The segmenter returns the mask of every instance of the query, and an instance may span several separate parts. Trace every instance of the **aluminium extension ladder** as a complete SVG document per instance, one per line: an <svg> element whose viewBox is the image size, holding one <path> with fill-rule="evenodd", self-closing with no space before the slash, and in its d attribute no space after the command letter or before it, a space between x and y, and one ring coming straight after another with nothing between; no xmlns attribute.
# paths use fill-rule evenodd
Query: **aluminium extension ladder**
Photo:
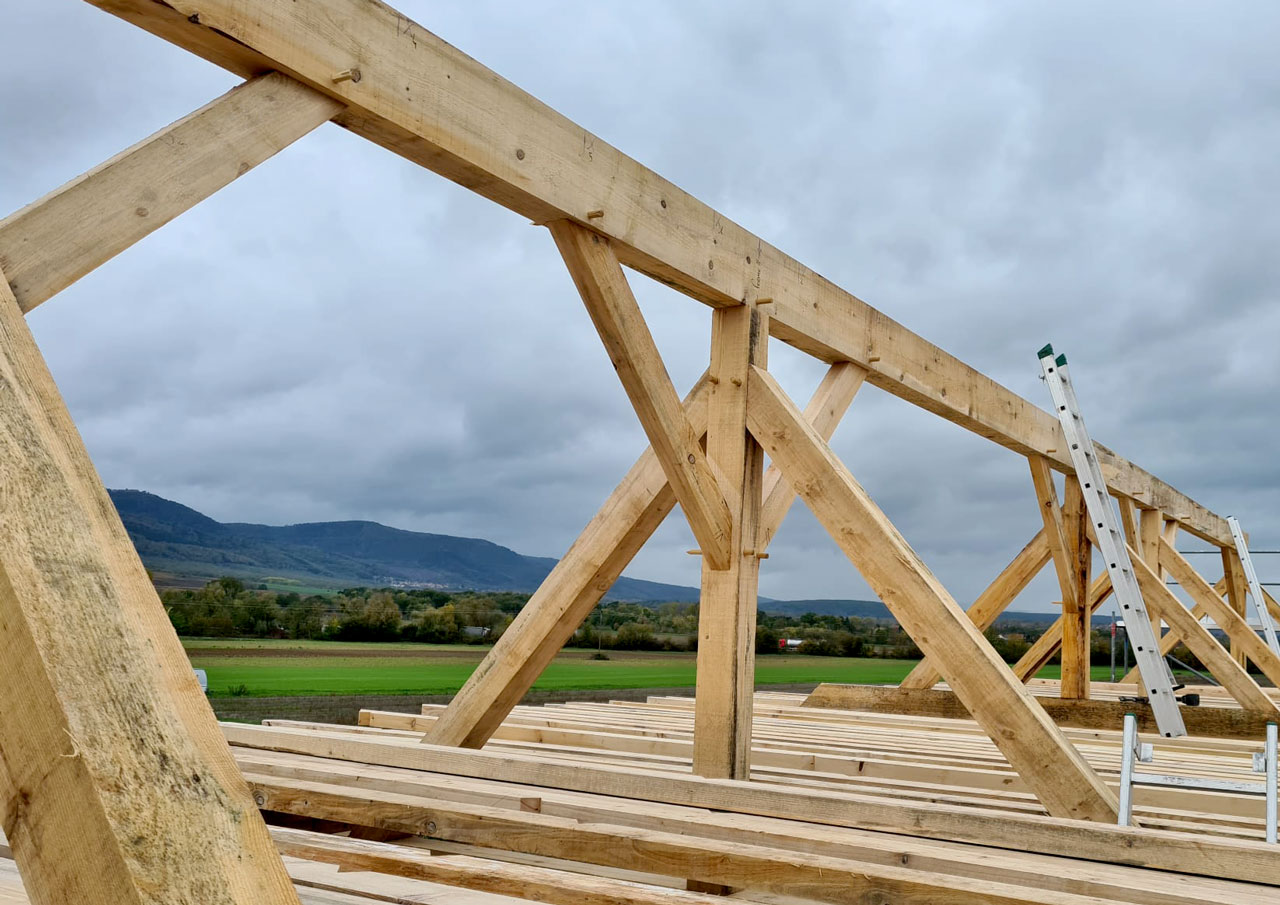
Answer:
<svg viewBox="0 0 1280 905"><path fill-rule="evenodd" d="M1098 548L1106 563L1116 597L1124 612L1124 621L1133 643L1136 661L1158 729L1164 737L1183 737L1186 732L1176 696L1172 674L1159 649L1159 640L1146 609L1099 463L1094 445L1085 427L1068 373L1065 355L1054 356L1052 345L1046 345L1038 353L1044 379L1052 398L1095 532Z"/></svg>
<svg viewBox="0 0 1280 905"><path fill-rule="evenodd" d="M1136 762L1151 763L1155 757L1152 745L1139 742L1136 715L1129 713L1124 716L1122 764L1119 797L1118 825L1129 826L1132 821L1132 786L1139 785L1187 788L1266 796L1266 842L1273 844L1277 843L1278 804L1277 775L1277 723L1267 722L1264 751L1252 754L1253 772L1265 774L1263 783L1138 772L1134 770Z"/></svg>
<svg viewBox="0 0 1280 905"><path fill-rule="evenodd" d="M1231 531L1236 550L1239 556L1249 588L1249 592L1253 599L1266 642L1273 652L1280 655L1280 646L1277 642L1277 636L1242 530L1238 520L1235 516L1229 516L1227 520Z"/></svg>

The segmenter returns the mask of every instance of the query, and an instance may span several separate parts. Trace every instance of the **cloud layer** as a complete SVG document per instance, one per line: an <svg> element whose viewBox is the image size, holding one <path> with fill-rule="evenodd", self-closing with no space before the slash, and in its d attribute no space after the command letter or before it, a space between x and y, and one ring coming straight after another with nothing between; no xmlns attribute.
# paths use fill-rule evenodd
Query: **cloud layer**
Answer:
<svg viewBox="0 0 1280 905"><path fill-rule="evenodd" d="M714 3L430 4L399 0L403 12L686 189L1020 394L1045 404L1034 353L1047 340L1068 353L1093 435L1220 513L1239 515L1259 547L1280 547L1276 409L1280 222L1280 72L1274 64L1280 8L1262 2L1221 7L1153 4L738 4L731 15ZM337 128L325 126L69 289L29 318L106 483L155 491L223 519L273 523L363 517L418 530L486 537L532 555L560 555L645 444L642 434L546 231ZM83 3L24 4L0 31L0 209L14 210L234 85L230 75ZM869 387L860 394L833 445L961 602L974 596L1039 526L1026 465L1015 455ZM867 596L866 587L809 514L796 506L765 565L761 592L781 598ZM637 275L633 282L678 388L688 387L706 364L709 310ZM691 536L677 515L661 530L630 572L654 580L697 583ZM774 343L771 366L800 400L817 384L822 367ZM1043 609L1055 594L1050 579L1019 605ZM1280 557L1258 560L1264 580L1280 580Z"/></svg>

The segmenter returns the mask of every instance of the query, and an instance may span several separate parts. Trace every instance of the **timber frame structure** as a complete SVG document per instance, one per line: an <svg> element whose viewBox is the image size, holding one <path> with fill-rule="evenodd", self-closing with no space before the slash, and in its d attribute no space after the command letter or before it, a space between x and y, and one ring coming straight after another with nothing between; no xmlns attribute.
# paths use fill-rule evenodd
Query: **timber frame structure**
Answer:
<svg viewBox="0 0 1280 905"><path fill-rule="evenodd" d="M35 902L296 902L294 890L244 781L22 317L80 277L315 128L331 121L547 227L651 443L451 704L422 725L424 752L483 747L677 502L700 546L702 589L691 762L697 776L732 781L751 778L754 642L759 564L795 497L801 498L927 656L902 684L902 707L960 707L974 718L1051 819L1115 824L1118 798L1062 727L1102 718L1088 679L1090 616L1111 591L1106 571L1093 575L1090 528L1057 419L826 280L377 0L88 0L93 4L235 73L244 84L0 222L0 430L5 518L0 538L0 631L10 658L0 675L0 780L4 830ZM864 381L1025 456L1044 525L965 612L828 446L828 440ZM1280 685L1280 660L1247 624L1241 567L1226 520L1117 454L1098 448L1106 480L1125 527L1138 578L1166 650L1184 641L1246 713L1240 721L1280 718L1276 703L1243 668L1248 661ZM712 337L708 370L682 400L674 388L628 284L627 269L658 280L710 308ZM1052 561L1064 614L1018 664L1006 666L982 635L999 613ZM828 362L829 371L803 410L780 387L766 367L771 338ZM1175 549L1181 531L1221 548L1225 577L1215 587ZM1062 654L1061 702L1046 710L1027 683L1057 653ZM1173 576L1196 602L1189 612L1164 583ZM944 679L955 702L918 698ZM1228 652L1203 625L1206 615L1231 638Z"/></svg>

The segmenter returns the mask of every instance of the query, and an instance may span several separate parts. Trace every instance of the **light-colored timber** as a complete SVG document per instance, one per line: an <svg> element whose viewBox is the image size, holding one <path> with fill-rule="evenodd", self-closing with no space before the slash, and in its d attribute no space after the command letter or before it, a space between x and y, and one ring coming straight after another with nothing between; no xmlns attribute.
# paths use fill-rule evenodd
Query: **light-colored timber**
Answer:
<svg viewBox="0 0 1280 905"><path fill-rule="evenodd" d="M0 433L4 528L0 533L0 634L6 651L0 677L0 813L8 842L38 905L83 901L146 903L213 901L228 903L297 903L296 896L247 794L161 603L90 460L14 297L0 273Z"/></svg>
<svg viewBox="0 0 1280 905"><path fill-rule="evenodd" d="M939 689L911 689L894 686L846 685L823 683L807 697L803 706L929 716L956 719L969 718L969 712L953 692ZM1059 726L1119 730L1127 713L1137 716L1140 731L1159 733L1149 705L1140 701L1076 700L1041 698L1039 702L1046 712ZM1274 711L1258 711L1208 706L1182 707L1183 718L1189 734L1213 737L1264 740L1267 723L1277 721Z"/></svg>
<svg viewBox="0 0 1280 905"><path fill-rule="evenodd" d="M697 683L693 766L698 775L740 779L749 777L759 557L764 549L759 536L763 487L763 450L747 430L748 374L750 367L767 365L767 315L753 305L716 309L712 315L710 377L712 381L706 431L707 454L718 470L730 513L729 560L726 569L717 570L704 554L698 624Z"/></svg>
<svg viewBox="0 0 1280 905"><path fill-rule="evenodd" d="M1059 472L1072 472L1056 418L938 348L609 145L388 6L363 0L259 0L251 11L235 0L88 0L102 8L245 77L270 67L291 73L348 105L335 122L540 224L570 218L611 239L620 262L713 306L737 305L749 298L770 298L771 335L827 362L852 361L866 368L870 383L1022 454L1047 456ZM1226 520L1101 445L1098 455L1112 491L1178 515L1182 528L1218 546L1232 544ZM361 81L331 82L335 60L361 59Z"/></svg>
<svg viewBox="0 0 1280 905"><path fill-rule="evenodd" d="M736 897L761 901L788 876L816 901L844 902L864 884L895 901L949 901L946 895L974 895L984 883L1013 902L1188 904L1269 902L1279 881L1273 852L1259 840L1262 827L1256 799L1245 808L1223 793L1186 794L1188 790L1142 789L1136 806L1149 830L1048 818L1027 793L985 784L981 773L943 764L985 763L988 770L1010 768L974 720L805 707L804 695L760 694L755 697L753 776L766 782L713 780L692 775L693 698L652 698L648 701L516 707L482 753L423 746L416 739L444 708L429 704L422 716L365 711L359 728L293 723L263 727L224 724L233 749L269 816L313 820L328 833L355 825L413 833L399 844L334 841L333 852L313 851L318 860L342 863L349 848L397 873L423 849L544 867L652 883L682 884L689 877L736 889ZM1189 737L1158 741L1162 766L1186 775L1245 776L1251 741ZM908 776L933 759L939 782L876 780L827 772L843 749L856 758L896 758ZM1118 730L1065 729L1112 783L1119 768ZM762 763L794 747L820 753L821 764L804 770ZM466 886L469 871L438 870ZM822 859L822 879L806 872L812 858ZM1060 706L1090 707L1099 701L1055 701ZM324 847L324 840L307 833L308 845ZM1049 682L1032 684L1056 695Z"/></svg>
<svg viewBox="0 0 1280 905"><path fill-rule="evenodd" d="M965 613L980 631L985 631L1027 586L1051 559L1051 553L1046 533L1043 527L975 600ZM940 680L942 676L927 658L918 663L899 685L904 688L930 688Z"/></svg>
<svg viewBox="0 0 1280 905"><path fill-rule="evenodd" d="M647 449L473 674L454 698L453 704L426 737L432 743L479 747L484 743L590 613L643 544L675 505L675 498L651 449ZM849 363L831 366L805 410L819 432L828 439L862 383L865 370ZM776 532L796 495L773 465L766 474L759 537L764 549ZM705 435L709 384L705 374L685 401L688 420Z"/></svg>
<svg viewBox="0 0 1280 905"><path fill-rule="evenodd" d="M1111 821L1118 802L999 659L990 645L848 471L766 372L756 367L751 368L748 423L754 435L869 584L938 669L1041 798L1052 815Z"/></svg>
<svg viewBox="0 0 1280 905"><path fill-rule="evenodd" d="M342 108L341 103L278 73L269 73L248 81L65 185L0 221L0 264L24 313L29 311L336 115Z"/></svg>
<svg viewBox="0 0 1280 905"><path fill-rule="evenodd" d="M570 221L550 223L550 230L650 442L651 446L701 548L704 561L714 570L728 570L731 558L731 517L724 493L699 441L699 434L689 422L609 240Z"/></svg>
<svg viewBox="0 0 1280 905"><path fill-rule="evenodd" d="M747 902L1043 903L1049 905L1272 902L1280 877L1275 851L1261 844L1257 800L1195 787L1143 790L1136 801L1141 827L1115 827L1118 733L1110 728L1128 686L1089 682L1090 615L1112 591L1107 574L1091 582L1091 529L1058 420L810 270L376 0L88 0L247 79L243 85L2 221L0 225L0 360L0 485L0 629L12 653L0 677L0 817L34 902L294 902L447 901L480 905L509 897L608 904L706 903L713 889ZM296 723L217 729L184 655L24 323L23 314L324 122L331 120L548 228L651 444L451 704L407 715L366 712L354 728ZM864 381L1027 457L1044 527L964 613L826 443ZM1277 699L1242 668L1252 660L1274 683L1280 663L1245 623L1243 578L1226 521L1127 460L1098 446L1103 476L1118 505L1162 650L1184 642L1220 682L1191 721L1206 735L1163 741L1162 764L1181 776L1240 777L1259 720L1280 716ZM899 689L875 690L870 713L818 707L853 695L825 686L809 698L753 694L758 566L796 496L801 497L927 656ZM678 502L696 538L703 566L696 698L530 710L517 702ZM658 279L713 309L710 369L684 401L679 400L622 268ZM1012 669L1001 662L982 634L1052 559L1064 613ZM772 337L832 366L803 414L765 369ZM1222 549L1224 581L1211 587L1174 548L1180 529ZM1032 678L1056 652L1064 662L1058 683ZM1190 611L1163 585L1167 572L1194 598ZM1206 614L1227 632L1230 654L1198 620ZM269 836L258 809L280 826Z"/></svg>

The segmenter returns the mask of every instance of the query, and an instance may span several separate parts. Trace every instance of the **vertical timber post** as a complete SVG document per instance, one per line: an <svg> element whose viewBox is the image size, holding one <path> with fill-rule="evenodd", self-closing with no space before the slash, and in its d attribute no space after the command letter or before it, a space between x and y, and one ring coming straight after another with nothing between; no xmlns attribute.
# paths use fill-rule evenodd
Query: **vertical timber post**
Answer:
<svg viewBox="0 0 1280 905"><path fill-rule="evenodd" d="M1068 475L1064 482L1063 520L1066 531L1074 594L1064 595L1063 608L1063 634L1060 697L1067 699L1088 699L1090 695L1090 681L1092 626L1090 597L1092 550L1088 535L1088 513L1079 481L1074 475Z"/></svg>
<svg viewBox="0 0 1280 905"><path fill-rule="evenodd" d="M1222 546L1221 551L1228 602L1232 609L1243 619L1247 620L1247 586L1246 577L1238 554L1234 547ZM1243 667L1247 667L1247 659L1245 650L1234 638L1230 645L1230 654Z"/></svg>
<svg viewBox="0 0 1280 905"><path fill-rule="evenodd" d="M752 304L714 310L713 315L707 442L708 458L717 471L731 512L730 568L717 571L703 558L698 640L693 769L697 775L719 778L749 779L754 668L754 648L760 544L758 536L763 477L763 450L747 430L746 418L749 368L753 365L766 366L768 334L767 317Z"/></svg>
<svg viewBox="0 0 1280 905"><path fill-rule="evenodd" d="M1165 573L1159 562L1159 542L1164 522L1164 514L1158 509L1143 508L1139 510L1138 525L1139 543L1132 546L1163 582ZM1151 610L1150 615L1155 638L1158 643L1162 636L1163 620L1157 611Z"/></svg>

